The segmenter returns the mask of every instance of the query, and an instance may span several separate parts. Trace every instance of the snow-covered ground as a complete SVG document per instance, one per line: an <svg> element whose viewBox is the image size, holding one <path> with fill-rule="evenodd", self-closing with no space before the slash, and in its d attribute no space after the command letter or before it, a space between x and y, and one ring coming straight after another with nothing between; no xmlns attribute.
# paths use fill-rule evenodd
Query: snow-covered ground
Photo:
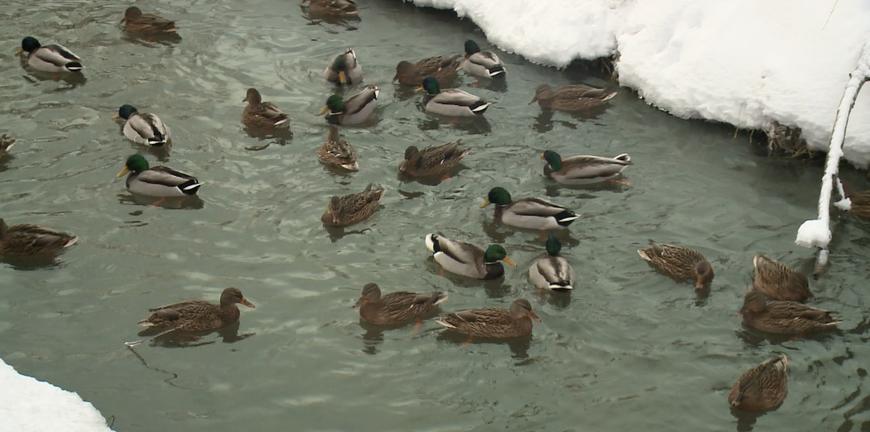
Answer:
<svg viewBox="0 0 870 432"><path fill-rule="evenodd" d="M0 430L13 432L43 432L52 431L75 432L111 432L102 415L89 403L82 400L76 393L67 391L50 384L20 374L0 358Z"/></svg>
<svg viewBox="0 0 870 432"><path fill-rule="evenodd" d="M741 128L767 129L773 121L801 128L810 148L827 150L835 115L850 73L854 70L865 43L870 42L870 0L549 0L411 0L415 5L455 10L460 16L470 18L485 32L489 41L505 51L517 53L536 63L564 68L573 58L591 59L618 54L617 68L621 85L635 89L647 102L678 117L706 119L730 123ZM844 147L845 158L864 169L870 162L870 96L865 88L854 107Z"/></svg>

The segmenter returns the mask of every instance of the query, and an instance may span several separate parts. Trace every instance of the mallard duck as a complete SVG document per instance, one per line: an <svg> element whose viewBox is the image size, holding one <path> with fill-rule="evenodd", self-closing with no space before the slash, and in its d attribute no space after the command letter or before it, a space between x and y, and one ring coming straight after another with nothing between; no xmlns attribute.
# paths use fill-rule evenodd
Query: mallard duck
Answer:
<svg viewBox="0 0 870 432"><path fill-rule="evenodd" d="M63 46L58 44L53 44L42 46L38 40L33 37L30 36L23 38L19 54L26 53L25 61L27 65L35 71L49 73L81 73L84 67L79 56Z"/></svg>
<svg viewBox="0 0 870 432"><path fill-rule="evenodd" d="M448 239L439 234L426 234L425 239L426 248L431 252L436 263L449 272L476 279L494 279L500 277L505 273L501 261L515 267L515 263L507 256L504 247L495 244L489 245L485 251L474 245L465 242Z"/></svg>
<svg viewBox="0 0 870 432"><path fill-rule="evenodd" d="M539 258L533 263L529 269L529 279L536 288L557 291L568 291L573 290L573 285L576 279L574 270L565 258L560 256L561 243L551 232L546 243L547 256Z"/></svg>
<svg viewBox="0 0 870 432"><path fill-rule="evenodd" d="M598 88L582 84L560 86L554 90L548 84L544 84L537 87L535 95L529 104L537 102L542 109L570 112L584 111L601 106L616 95L617 91Z"/></svg>
<svg viewBox="0 0 870 432"><path fill-rule="evenodd" d="M856 192L850 188L846 181L841 181L844 191L845 196L849 199L850 202L849 213L857 217L864 219L870 219L870 190Z"/></svg>
<svg viewBox="0 0 870 432"><path fill-rule="evenodd" d="M696 291L703 291L708 290L714 277L714 272L710 263L700 252L686 247L669 244L658 244L652 243L649 247L636 250L640 257L659 272L679 282L692 282Z"/></svg>
<svg viewBox="0 0 870 432"><path fill-rule="evenodd" d="M175 22L167 19L155 14L147 13L143 13L138 7L132 6L126 9L124 18L120 21L124 24L124 29L126 32L140 35L158 35L176 34L177 30Z"/></svg>
<svg viewBox="0 0 870 432"><path fill-rule="evenodd" d="M325 141L318 150L318 155L320 162L328 166L340 168L350 171L359 171L359 166L357 160L357 153L344 137L339 134L338 128L334 126L330 126L328 134Z"/></svg>
<svg viewBox="0 0 870 432"><path fill-rule="evenodd" d="M775 300L785 300L803 302L813 295L808 288L808 281L806 276L789 268L783 264L768 258L762 255L756 255L753 259L754 274L753 283L753 288L763 293L768 297Z"/></svg>
<svg viewBox="0 0 870 432"><path fill-rule="evenodd" d="M356 224L370 217L379 207L379 202L384 191L382 187L369 184L366 189L361 192L342 196L333 196L326 210L321 218L322 223L327 226L341 227Z"/></svg>
<svg viewBox="0 0 870 432"><path fill-rule="evenodd" d="M533 311L529 302L524 299L516 299L511 305L510 310L492 308L464 310L442 316L435 321L450 331L472 337L487 339L503 339L527 337L532 335L533 320L541 320Z"/></svg>
<svg viewBox="0 0 870 432"><path fill-rule="evenodd" d="M743 411L760 412L773 410L779 407L787 396L788 367L789 363L788 359L784 354L767 360L743 373L733 385L728 395L728 400L731 407Z"/></svg>
<svg viewBox="0 0 870 432"><path fill-rule="evenodd" d="M344 53L337 55L324 71L324 76L327 81L341 85L352 85L361 83L363 79L363 75L362 68L353 49L349 48Z"/></svg>
<svg viewBox="0 0 870 432"><path fill-rule="evenodd" d="M122 131L125 137L132 142L144 145L158 147L171 142L171 131L156 114L150 113L139 113L136 107L126 104L120 107L117 114L119 118L124 120Z"/></svg>
<svg viewBox="0 0 870 432"><path fill-rule="evenodd" d="M376 108L379 94L379 87L371 85L366 87L361 91L351 96L345 100L339 95L333 95L328 98L326 102L326 106L322 108L320 115L325 115L327 120L330 124L343 125L356 125L364 123L370 119L374 113Z"/></svg>
<svg viewBox="0 0 870 432"><path fill-rule="evenodd" d="M246 127L254 129L265 130L280 128L289 128L289 116L271 102L263 101L260 92L253 88L249 88L246 93L246 96L243 102L247 102L242 114L242 122Z"/></svg>
<svg viewBox="0 0 870 432"><path fill-rule="evenodd" d="M402 85L413 86L419 85L425 78L430 76L437 80L440 85L445 87L453 82L457 77L457 72L460 66L462 57L458 55L450 56L438 56L425 58L415 63L406 61L402 61L397 64L396 71L393 81Z"/></svg>
<svg viewBox="0 0 870 432"><path fill-rule="evenodd" d="M744 325L763 332L788 335L803 335L820 332L835 330L839 322L835 321L829 311L808 306L804 304L792 301L769 300L765 294L754 289L745 294L744 303L740 311L742 315Z"/></svg>
<svg viewBox="0 0 870 432"><path fill-rule="evenodd" d="M193 332L201 332L217 330L239 321L240 312L236 304L242 304L250 308L255 308L254 304L248 301L237 288L226 288L221 293L219 306L203 300L191 300L150 309L151 314L146 319L139 321L140 325L148 328L141 333L151 333L156 332L167 333L172 331Z"/></svg>
<svg viewBox="0 0 870 432"><path fill-rule="evenodd" d="M607 181L615 178L620 175L627 166L632 164L630 156L626 153L620 154L612 158L586 155L580 155L562 159L559 154L551 150L546 150L541 156L547 163L544 168L544 175L561 184L575 185L590 184Z"/></svg>
<svg viewBox="0 0 870 432"><path fill-rule="evenodd" d="M415 146L409 146L405 151L404 158L399 167L399 172L404 175L415 178L434 177L447 175L457 167L470 150L460 147L461 139L457 141L425 148L421 151Z"/></svg>
<svg viewBox="0 0 870 432"><path fill-rule="evenodd" d="M458 89L447 89L442 91L437 80L431 77L426 77L422 83L422 87L425 92L423 100L424 107L427 112L440 115L452 117L474 117L483 115L484 113L491 104L479 97Z"/></svg>
<svg viewBox="0 0 870 432"><path fill-rule="evenodd" d="M439 304L447 300L447 294L440 292L434 292L426 294L420 294L412 292L394 292L382 296L379 286L373 282L365 285L355 307L359 307L359 314L361 319L371 324L383 326L395 326L405 324L415 320L420 321L430 317L437 312Z"/></svg>
<svg viewBox="0 0 870 432"><path fill-rule="evenodd" d="M477 43L472 40L467 40L464 45L465 55L460 67L468 73L473 76L481 78L492 78L506 75L506 69L497 55L490 51L481 51Z"/></svg>
<svg viewBox="0 0 870 432"><path fill-rule="evenodd" d="M195 195L202 184L195 177L179 172L167 167L161 166L150 167L147 161L142 155L134 154L127 159L124 168L118 173L117 178L127 175L126 186L131 193L146 196L163 198L168 197L182 197Z"/></svg>
<svg viewBox="0 0 870 432"><path fill-rule="evenodd" d="M305 0L301 3L301 7L307 12L309 19L326 19L341 20L359 18L359 11L357 5L353 0Z"/></svg>
<svg viewBox="0 0 870 432"><path fill-rule="evenodd" d="M4 135L0 135L0 159L2 159L8 155L8 151L14 146L16 139L6 134L2 134Z"/></svg>
<svg viewBox="0 0 870 432"><path fill-rule="evenodd" d="M538 198L525 198L513 201L509 192L501 187L495 187L490 190L480 208L484 208L491 204L495 204L495 219L507 225L519 228L537 230L546 230L565 229L579 217L576 213L563 207Z"/></svg>
<svg viewBox="0 0 870 432"><path fill-rule="evenodd" d="M18 257L35 256L55 255L76 243L79 238L73 235L37 225L23 224L8 226L2 218L0 218L0 256L14 256Z"/></svg>

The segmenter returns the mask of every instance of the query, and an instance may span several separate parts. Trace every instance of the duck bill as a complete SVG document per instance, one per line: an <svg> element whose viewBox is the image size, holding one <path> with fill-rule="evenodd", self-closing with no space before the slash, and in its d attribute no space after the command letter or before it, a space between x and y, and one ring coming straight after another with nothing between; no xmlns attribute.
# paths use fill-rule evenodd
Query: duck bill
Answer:
<svg viewBox="0 0 870 432"><path fill-rule="evenodd" d="M541 156L541 160L546 160L544 153L542 153Z"/></svg>
<svg viewBox="0 0 870 432"><path fill-rule="evenodd" d="M415 91L419 93L420 93L424 92L424 88L421 84L420 86L415 87Z"/></svg>
<svg viewBox="0 0 870 432"><path fill-rule="evenodd" d="M502 261L512 267L516 267L518 265L512 259L506 256L506 257L503 258Z"/></svg>
<svg viewBox="0 0 870 432"><path fill-rule="evenodd" d="M485 198L481 205L480 204L480 208L484 208L491 204L491 203L488 198Z"/></svg>
<svg viewBox="0 0 870 432"><path fill-rule="evenodd" d="M15 49L15 52L16 56L20 56L23 52L23 49L20 47L19 47Z"/></svg>
<svg viewBox="0 0 870 432"><path fill-rule="evenodd" d="M528 103L528 105L532 105L530 104L535 103L538 99L537 95L535 96L534 96L532 100Z"/></svg>
<svg viewBox="0 0 870 432"><path fill-rule="evenodd" d="M240 302L242 304L250 308L256 308L256 306L245 298L242 298Z"/></svg>
<svg viewBox="0 0 870 432"><path fill-rule="evenodd" d="M536 322L540 323L542 320L535 312L531 311L530 310L528 314L530 318Z"/></svg>
<svg viewBox="0 0 870 432"><path fill-rule="evenodd" d="M129 168L125 166L116 174L117 179L118 178L123 177L129 173Z"/></svg>
<svg viewBox="0 0 870 432"><path fill-rule="evenodd" d="M338 77L340 84L345 85L347 84L347 77L344 71L339 71L338 73Z"/></svg>
<svg viewBox="0 0 870 432"><path fill-rule="evenodd" d="M363 297L360 297L354 304L352 307L355 308L359 308L362 304L364 300L363 301Z"/></svg>
<svg viewBox="0 0 870 432"><path fill-rule="evenodd" d="M325 116L329 113L329 109L327 106L323 106L318 115L321 116Z"/></svg>

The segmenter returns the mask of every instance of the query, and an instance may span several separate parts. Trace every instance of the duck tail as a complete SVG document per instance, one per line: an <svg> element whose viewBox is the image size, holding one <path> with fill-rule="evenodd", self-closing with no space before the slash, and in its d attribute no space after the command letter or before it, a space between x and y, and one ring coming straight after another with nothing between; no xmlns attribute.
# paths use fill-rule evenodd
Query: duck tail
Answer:
<svg viewBox="0 0 870 432"><path fill-rule="evenodd" d="M475 114L482 115L488 108L491 104L492 103L481 101L476 105L471 108L471 111Z"/></svg>
<svg viewBox="0 0 870 432"><path fill-rule="evenodd" d="M548 289L555 291L569 291L573 290L573 286L567 283L561 284L563 283L554 283L549 285Z"/></svg>
<svg viewBox="0 0 870 432"><path fill-rule="evenodd" d="M441 250L440 246L438 243L438 238L437 234L430 234L425 235L425 243L428 250L433 254Z"/></svg>
<svg viewBox="0 0 870 432"><path fill-rule="evenodd" d="M607 101L611 99L616 96L618 92L616 91L614 91L604 96L601 100L602 102Z"/></svg>
<svg viewBox="0 0 870 432"><path fill-rule="evenodd" d="M565 210L555 216L558 224L564 226L570 225L573 221L579 218L580 216L573 212L569 210Z"/></svg>
<svg viewBox="0 0 870 432"><path fill-rule="evenodd" d="M614 157L615 160L622 162L626 165L631 165L632 161L630 155L627 153L623 153Z"/></svg>
<svg viewBox="0 0 870 432"><path fill-rule="evenodd" d="M66 63L64 67L68 70L73 72L77 72L83 70L84 66L79 62L68 62L70 63Z"/></svg>
<svg viewBox="0 0 870 432"><path fill-rule="evenodd" d="M202 184L194 179L179 186L182 192L188 195L193 195L197 193Z"/></svg>
<svg viewBox="0 0 870 432"><path fill-rule="evenodd" d="M492 77L496 77L501 75L505 75L506 71L502 65L497 65L488 69L489 76Z"/></svg>
<svg viewBox="0 0 870 432"><path fill-rule="evenodd" d="M451 329L455 329L456 327L448 322L447 322L445 317L443 317L435 320L436 323L446 328Z"/></svg>
<svg viewBox="0 0 870 432"><path fill-rule="evenodd" d="M445 302L448 298L448 294L443 292L435 292L432 296L434 300L433 305L438 305Z"/></svg>
<svg viewBox="0 0 870 432"><path fill-rule="evenodd" d="M72 238L66 242L63 246L63 248L67 248L72 246L76 244L78 242L79 238L76 236L72 236Z"/></svg>

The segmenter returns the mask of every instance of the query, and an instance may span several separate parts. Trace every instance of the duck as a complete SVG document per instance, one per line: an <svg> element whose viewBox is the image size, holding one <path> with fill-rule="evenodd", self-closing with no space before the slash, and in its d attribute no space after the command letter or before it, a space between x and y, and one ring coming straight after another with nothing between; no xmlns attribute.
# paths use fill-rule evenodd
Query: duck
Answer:
<svg viewBox="0 0 870 432"><path fill-rule="evenodd" d="M447 175L458 167L463 158L471 151L461 147L461 140L427 147L422 150L413 145L406 148L404 155L404 159L399 166L399 172L403 175L414 178L419 178L438 177Z"/></svg>
<svg viewBox="0 0 870 432"><path fill-rule="evenodd" d="M474 40L466 40L464 44L465 55L460 67L464 71L473 76L486 79L498 77L504 77L506 74L506 70L503 64L497 55L490 51L481 51L479 46Z"/></svg>
<svg viewBox="0 0 870 432"><path fill-rule="evenodd" d="M26 257L31 256L54 256L77 243L78 237L74 235L38 225L28 224L23 224L8 226L4 219L0 218L0 256Z"/></svg>
<svg viewBox="0 0 870 432"><path fill-rule="evenodd" d="M425 244L435 261L445 270L452 273L471 278L485 280L498 278L504 275L504 270L502 262L512 266L516 265L508 256L503 246L495 244L489 245L485 251L474 245L461 241L450 240L442 235L429 233L425 237Z"/></svg>
<svg viewBox="0 0 870 432"><path fill-rule="evenodd" d="M422 82L422 89L425 91L423 101L425 111L429 113L450 117L477 117L482 116L491 104L479 97L471 94L459 89L451 89L441 90L439 83L434 77L426 77Z"/></svg>
<svg viewBox="0 0 870 432"><path fill-rule="evenodd" d="M565 258L559 255L562 246L560 241L550 232L545 245L546 247L547 256L542 257L535 260L529 269L529 279L536 288L543 290L549 290L561 292L568 292L572 290L576 277L573 268Z"/></svg>
<svg viewBox="0 0 870 432"><path fill-rule="evenodd" d="M150 167L146 159L141 154L134 154L128 158L123 168L118 172L117 177L127 175L126 184L128 191L134 194L145 196L162 198L175 197L186 197L196 195L201 186L200 182L193 176L162 166Z"/></svg>
<svg viewBox="0 0 870 432"><path fill-rule="evenodd" d="M322 223L326 226L337 227L342 227L352 225L365 220L378 210L380 200L384 191L383 187L370 184L362 192L341 196L332 196L329 204L321 219Z"/></svg>
<svg viewBox="0 0 870 432"><path fill-rule="evenodd" d="M155 147L160 147L167 144L171 144L171 132L169 128L156 114L150 113L139 113L136 107L128 104L124 104L118 110L117 117L124 121L122 132L127 139L135 143Z"/></svg>
<svg viewBox="0 0 870 432"><path fill-rule="evenodd" d="M358 125L369 121L372 117L377 106L379 91L377 86L371 85L365 87L359 92L344 100L340 95L332 95L327 99L326 104L321 110L320 115L325 116L329 124L338 125Z"/></svg>
<svg viewBox="0 0 870 432"><path fill-rule="evenodd" d="M246 299L238 288L230 287L222 291L219 304L215 304L202 300L190 300L149 309L150 315L137 323L146 328L139 334L151 334L157 332L163 334L176 331L187 332L204 332L218 330L235 323L239 320L240 314L237 304L241 304L254 309L255 305Z"/></svg>
<svg viewBox="0 0 870 432"><path fill-rule="evenodd" d="M5 134L0 135L0 160L8 156L9 152L15 144L16 140L15 138Z"/></svg>
<svg viewBox="0 0 870 432"><path fill-rule="evenodd" d="M363 73L362 68L358 61L356 53L352 48L349 48L341 54L337 55L324 71L324 76L327 81L340 85L352 85L361 83L363 79Z"/></svg>
<svg viewBox="0 0 870 432"><path fill-rule="evenodd" d="M514 201L508 191L501 187L494 187L489 192L480 207L484 208L495 203L495 219L506 225L524 229L539 230L561 230L566 229L580 216L566 208L538 198L525 198Z"/></svg>
<svg viewBox="0 0 870 432"><path fill-rule="evenodd" d="M339 134L338 128L334 126L330 126L327 138L318 150L318 157L320 162L328 166L339 168L349 171L355 172L359 170L359 166L357 160L357 153L347 140Z"/></svg>
<svg viewBox="0 0 870 432"><path fill-rule="evenodd" d="M148 13L143 13L138 7L132 6L126 9L122 22L124 26L124 31L134 34L155 36L166 35L173 35L177 34L177 28L174 21L167 19L156 14Z"/></svg>
<svg viewBox="0 0 870 432"><path fill-rule="evenodd" d="M518 299L513 301L509 310L493 308L475 309L465 310L447 314L435 321L447 330L473 338L490 339L507 339L528 337L532 335L533 320L540 320L528 301L524 299Z"/></svg>
<svg viewBox="0 0 870 432"><path fill-rule="evenodd" d="M301 3L301 7L307 12L309 19L325 19L338 20L355 19L359 18L359 10L355 1L351 0L305 0Z"/></svg>
<svg viewBox="0 0 870 432"><path fill-rule="evenodd" d="M619 176L632 162L629 154L623 153L611 158L587 155L580 155L568 157L563 159L559 153L547 149L542 155L542 159L546 161L544 168L544 175L560 184L573 185L583 185L604 182L612 180Z"/></svg>
<svg viewBox="0 0 870 432"><path fill-rule="evenodd" d="M393 80L401 85L412 86L419 85L425 78L430 76L434 78L440 85L445 87L455 81L459 69L462 61L462 56L458 55L447 56L435 56L425 58L414 63L407 61L400 61L396 67L396 73Z"/></svg>
<svg viewBox="0 0 870 432"><path fill-rule="evenodd" d="M761 255L755 255L753 259L754 274L752 287L763 293L770 299L804 302L812 296L808 286L808 280L806 276L789 268L783 264Z"/></svg>
<svg viewBox="0 0 870 432"><path fill-rule="evenodd" d="M786 355L780 355L769 359L743 373L731 388L727 398L732 409L751 412L762 412L774 410L782 404L787 395L788 389L788 375L789 361Z"/></svg>
<svg viewBox="0 0 870 432"><path fill-rule="evenodd" d="M26 54L26 56L22 57L27 66L36 71L41 72L57 74L65 73L80 74L84 68L80 57L65 47L59 44L53 44L42 46L38 40L30 35L22 39L19 55Z"/></svg>
<svg viewBox="0 0 870 432"><path fill-rule="evenodd" d="M355 305L359 310L360 319L370 324L382 326L399 326L414 321L419 322L436 314L440 304L447 300L447 294L438 291L426 294L401 291L382 295L380 288L376 283L369 283L364 286L360 297Z"/></svg>
<svg viewBox="0 0 870 432"><path fill-rule="evenodd" d="M282 129L289 129L289 116L274 104L267 101L263 101L260 92L254 88L249 88L243 101L247 103L242 114L242 123L248 128L261 130Z"/></svg>
<svg viewBox="0 0 870 432"><path fill-rule="evenodd" d="M841 180L841 182L844 192L845 197L849 199L849 213L861 219L870 220L870 190L859 191L857 192L853 190L845 180Z"/></svg>
<svg viewBox="0 0 870 432"><path fill-rule="evenodd" d="M831 312L793 301L771 300L762 292L752 289L744 296L744 303L740 311L744 326L768 333L797 336L836 330L839 322L834 319Z"/></svg>
<svg viewBox="0 0 870 432"><path fill-rule="evenodd" d="M638 255L652 267L659 272L679 282L693 282L696 292L707 292L714 277L714 272L710 263L700 252L687 247L670 244L657 244L653 242L646 248L636 250Z"/></svg>
<svg viewBox="0 0 870 432"><path fill-rule="evenodd" d="M599 88L583 84L568 85L557 87L555 90L545 83L537 87L533 98L528 104L537 102L540 107L545 110L551 110L567 112L577 112L584 111L599 107L617 95L617 91Z"/></svg>

